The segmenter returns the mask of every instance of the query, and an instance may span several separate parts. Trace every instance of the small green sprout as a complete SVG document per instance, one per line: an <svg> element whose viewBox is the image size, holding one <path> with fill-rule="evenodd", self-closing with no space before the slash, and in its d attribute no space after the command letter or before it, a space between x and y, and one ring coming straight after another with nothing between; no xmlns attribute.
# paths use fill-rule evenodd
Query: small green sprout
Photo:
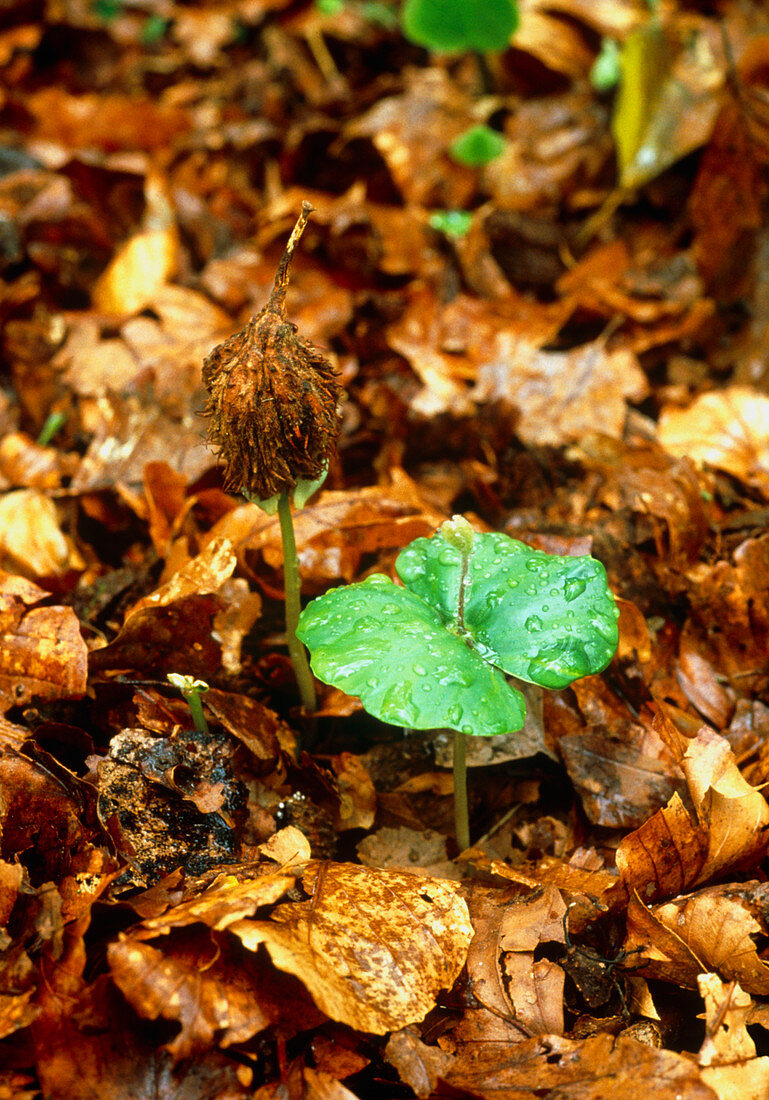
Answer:
<svg viewBox="0 0 769 1100"><path fill-rule="evenodd" d="M621 51L620 45L615 39L604 37L601 43L600 51L591 67L589 75L591 86L600 93L611 91L618 85L622 74Z"/></svg>
<svg viewBox="0 0 769 1100"><path fill-rule="evenodd" d="M162 40L170 25L169 19L157 13L153 13L147 17L143 25L141 35L142 43L146 46L156 45Z"/></svg>
<svg viewBox="0 0 769 1100"><path fill-rule="evenodd" d="M189 706L195 730L200 733L209 733L209 728L203 710L200 695L209 690L208 683L188 675L173 673L167 673L167 680L178 689Z"/></svg>
<svg viewBox="0 0 769 1100"><path fill-rule="evenodd" d="M53 439L64 425L67 418L65 413L61 411L56 411L50 413L47 417L37 439L37 444L42 447L47 446Z"/></svg>
<svg viewBox="0 0 769 1100"><path fill-rule="evenodd" d="M404 35L414 43L439 52L490 51L505 50L518 24L518 10L515 0L405 0L401 18Z"/></svg>
<svg viewBox="0 0 769 1100"><path fill-rule="evenodd" d="M483 124L479 124L470 128L453 141L449 147L449 154L457 162L471 168L483 167L502 153L507 145L503 136L497 131Z"/></svg>
<svg viewBox="0 0 769 1100"><path fill-rule="evenodd" d="M459 210L436 210L429 216L429 225L433 229L452 239L458 239L466 235L472 223L473 216L471 212Z"/></svg>
<svg viewBox="0 0 769 1100"><path fill-rule="evenodd" d="M557 556L538 551L501 533L477 534L462 516L454 516L430 538L418 538L399 554L395 567L403 586L378 573L359 583L334 589L310 603L300 616L297 634L311 652L311 667L319 679L360 698L365 710L386 723L420 729L454 729L455 818L460 849L469 847L463 737L507 734L522 729L526 712L523 694L505 679L505 675L557 690L584 676L600 672L608 665L618 645L617 609L602 564L590 556Z"/></svg>

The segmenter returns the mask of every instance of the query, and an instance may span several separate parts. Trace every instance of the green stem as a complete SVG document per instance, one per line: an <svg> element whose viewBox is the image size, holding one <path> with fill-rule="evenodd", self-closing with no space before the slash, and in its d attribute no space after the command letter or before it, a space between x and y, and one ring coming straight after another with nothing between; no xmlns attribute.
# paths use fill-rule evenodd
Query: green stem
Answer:
<svg viewBox="0 0 769 1100"><path fill-rule="evenodd" d="M302 704L307 713L313 713L317 707L316 692L305 649L297 637L296 630L301 610L299 566L290 504L287 492L283 492L278 499L278 511L283 547L286 631L289 653L294 668Z"/></svg>
<svg viewBox="0 0 769 1100"><path fill-rule="evenodd" d="M457 842L460 852L470 847L469 819L467 789L466 752L466 736L458 731L454 731L453 760L454 796L455 828Z"/></svg>
<svg viewBox="0 0 769 1100"><path fill-rule="evenodd" d="M181 691L189 707L193 721L194 727L197 732L207 734L209 729L203 710L202 702L197 691Z"/></svg>

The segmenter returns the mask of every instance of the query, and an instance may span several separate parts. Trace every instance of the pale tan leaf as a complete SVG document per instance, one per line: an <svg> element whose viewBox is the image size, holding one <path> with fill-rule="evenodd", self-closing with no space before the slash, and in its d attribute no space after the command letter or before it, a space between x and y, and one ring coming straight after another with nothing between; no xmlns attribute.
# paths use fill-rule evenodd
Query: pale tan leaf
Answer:
<svg viewBox="0 0 769 1100"><path fill-rule="evenodd" d="M701 394L685 409L670 407L663 408L658 424L658 438L665 450L679 457L687 456L696 462L710 464L769 491L769 396L743 386L732 386L725 389Z"/></svg>
<svg viewBox="0 0 769 1100"><path fill-rule="evenodd" d="M382 1034L422 1019L434 1005L439 990L451 988L464 963L473 932L466 906L456 883L389 871L378 871L347 864L315 864L305 873L305 888L313 894L309 903L281 906L270 921L240 921L229 927L250 951L264 943L276 967L299 976L320 1009L335 1020L361 1030Z"/></svg>

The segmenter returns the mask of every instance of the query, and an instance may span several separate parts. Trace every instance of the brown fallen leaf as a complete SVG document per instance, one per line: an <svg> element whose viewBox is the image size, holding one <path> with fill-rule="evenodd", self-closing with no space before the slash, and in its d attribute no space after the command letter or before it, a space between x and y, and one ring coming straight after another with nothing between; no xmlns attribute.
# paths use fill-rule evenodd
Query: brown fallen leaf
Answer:
<svg viewBox="0 0 769 1100"><path fill-rule="evenodd" d="M385 1050L385 1058L396 1070L401 1080L412 1088L420 1100L426 1100L436 1089L439 1077L444 1077L453 1061L452 1055L436 1046L430 1046L422 1041L416 1028L410 1026L392 1034L388 1040Z"/></svg>
<svg viewBox="0 0 769 1100"><path fill-rule="evenodd" d="M266 1028L279 1023L290 1032L289 1022L303 998L302 987L291 978L277 983L272 968L266 960L257 956L244 957L232 941L220 937L213 940L208 930L202 932L192 929L154 946L123 936L107 948L107 959L113 979L127 1000L142 1017L156 1020L160 1017L180 1023L180 1031L166 1046L177 1062L206 1050L215 1043L224 1047L246 1041ZM308 998L303 1011L313 1012Z"/></svg>
<svg viewBox="0 0 769 1100"><path fill-rule="evenodd" d="M178 264L179 243L173 210L165 184L159 175L150 172L145 179L145 195L147 204L142 226L138 232L121 245L108 266L95 283L92 292L93 307L99 312L124 316L140 312L175 274Z"/></svg>
<svg viewBox="0 0 769 1100"><path fill-rule="evenodd" d="M501 331L492 354L479 368L477 385L472 395L477 402L504 400L515 407L519 414L515 431L526 444L558 446L580 440L587 432L596 431L615 438L622 437L627 411L626 401L641 401L648 391L648 384L635 355L627 349L608 350L603 337L565 352L547 352L525 336Z"/></svg>
<svg viewBox="0 0 769 1100"><path fill-rule="evenodd" d="M716 972L724 981L736 980L747 993L766 995L769 991L769 966L760 955L756 939L766 937L767 927L765 916L768 892L766 884L753 881L706 888L651 908L646 907L636 893L631 899L628 908L628 931L624 946L627 951L639 950L632 963L644 976L659 978L696 989L698 975L706 971Z"/></svg>
<svg viewBox="0 0 769 1100"><path fill-rule="evenodd" d="M655 1049L632 1039L617 1038L604 1033L581 1041L554 1036L539 1036L514 1044L478 1051L469 1046L462 1051L445 1078L454 1088L465 1089L484 1100L525 1100L533 1095L559 1097L575 1096L585 1100L637 1100L640 1086L647 1100L713 1100L712 1091L701 1082L699 1068L685 1056L666 1050Z"/></svg>
<svg viewBox="0 0 769 1100"><path fill-rule="evenodd" d="M360 758L352 753L344 752L332 758L331 764L337 779L340 799L336 825L340 831L350 829L368 829L373 825L376 812L376 793L373 783Z"/></svg>
<svg viewBox="0 0 769 1100"><path fill-rule="evenodd" d="M677 893L716 876L743 866L751 866L761 859L769 842L769 806L761 792L750 786L741 774L728 742L704 726L689 744L681 763L697 817L692 819L677 793L668 804L637 829L623 838L617 850L616 861L623 882L646 902Z"/></svg>
<svg viewBox="0 0 769 1100"><path fill-rule="evenodd" d="M563 898L555 887L551 886L526 897L515 899L506 907L499 928L499 967L515 1021L523 1026L529 1034L564 1034L564 969L547 958L535 959L534 951L547 943L563 944L565 940L564 919L567 908Z"/></svg>
<svg viewBox="0 0 769 1100"><path fill-rule="evenodd" d="M83 562L69 537L62 530L54 502L37 489L19 489L0 497L0 567L24 576L45 578L58 576L70 569L82 569Z"/></svg>
<svg viewBox="0 0 769 1100"><path fill-rule="evenodd" d="M81 696L86 692L87 676L87 648L80 632L78 619L70 607L35 607L50 595L30 581L0 571L0 709L26 704L33 698L72 698Z"/></svg>
<svg viewBox="0 0 769 1100"><path fill-rule="evenodd" d="M668 406L662 409L658 425L658 439L667 452L680 457L687 456L697 463L706 463L728 472L761 490L769 498L769 397L746 386L731 386L721 390L700 394L685 410Z"/></svg>
<svg viewBox="0 0 769 1100"><path fill-rule="evenodd" d="M298 905L284 905L275 910L271 921L239 921L229 927L249 951L264 943L275 966L299 977L320 1009L333 1019L363 1031L383 1034L421 1020L434 1005L440 989L450 989L462 968L473 931L458 884L398 872L369 870L352 864L312 864L303 879L312 900Z"/></svg>
<svg viewBox="0 0 769 1100"><path fill-rule="evenodd" d="M702 1066L721 1065L748 1060L756 1056L756 1045L747 1030L746 1025L753 1003L752 999L736 982L724 983L714 972L698 975L698 988L706 1007L706 1037L698 1053L698 1063Z"/></svg>

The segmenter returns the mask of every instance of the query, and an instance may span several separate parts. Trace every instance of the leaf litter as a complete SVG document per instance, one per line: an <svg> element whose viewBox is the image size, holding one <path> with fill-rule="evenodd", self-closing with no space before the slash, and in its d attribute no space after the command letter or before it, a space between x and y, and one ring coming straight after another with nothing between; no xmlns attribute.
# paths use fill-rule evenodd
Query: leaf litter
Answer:
<svg viewBox="0 0 769 1100"><path fill-rule="evenodd" d="M725 1098L765 1095L769 1071L766 887L769 672L766 281L767 31L760 5L650 6L635 0L520 0L520 27L509 48L486 56L429 54L401 36L396 4L237 1L225 7L200 4L70 4L42 9L12 3L0 39L5 147L0 158L0 320L3 355L0 430L0 1097L366 1098L631 1096ZM287 234L305 200L315 208L295 260L286 313L326 357L344 389L339 447L323 488L295 518L305 596L394 571L399 552L456 513L541 551L602 561L620 607L618 655L602 673L527 700L535 724L515 746L504 735L468 757L474 846L457 861L444 734L382 726L339 690L324 689L313 733L301 712L283 637L281 551L277 520L225 491L202 420L204 359L265 307ZM475 169L450 157L452 142L478 124L499 134L500 156ZM626 61L619 92L596 91L589 79L603 36ZM168 671L205 679L205 733L165 677Z"/></svg>

